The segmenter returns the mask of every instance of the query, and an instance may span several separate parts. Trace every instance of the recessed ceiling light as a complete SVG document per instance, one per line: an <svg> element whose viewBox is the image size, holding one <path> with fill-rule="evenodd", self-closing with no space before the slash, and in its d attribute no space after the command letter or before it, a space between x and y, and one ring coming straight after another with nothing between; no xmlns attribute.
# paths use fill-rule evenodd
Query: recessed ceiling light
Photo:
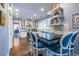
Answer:
<svg viewBox="0 0 79 59"><path fill-rule="evenodd" d="M36 16L36 14L33 15Z"/></svg>
<svg viewBox="0 0 79 59"><path fill-rule="evenodd" d="M19 12L19 10L17 9L14 10L17 12Z"/></svg>
<svg viewBox="0 0 79 59"><path fill-rule="evenodd" d="M42 11L44 11L44 8L39 9Z"/></svg>
<svg viewBox="0 0 79 59"><path fill-rule="evenodd" d="M9 6L9 10L12 10L12 7Z"/></svg>

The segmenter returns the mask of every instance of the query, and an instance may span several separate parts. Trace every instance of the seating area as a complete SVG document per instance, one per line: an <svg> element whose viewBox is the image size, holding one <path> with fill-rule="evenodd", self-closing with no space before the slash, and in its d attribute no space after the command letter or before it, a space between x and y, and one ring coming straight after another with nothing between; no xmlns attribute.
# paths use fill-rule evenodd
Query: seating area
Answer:
<svg viewBox="0 0 79 59"><path fill-rule="evenodd" d="M38 35L37 37L37 34L30 32L27 33L30 34L27 36L32 38L31 39L31 44L32 42L31 46L32 50L31 52L33 56L34 55L37 56L41 54L43 56L57 56L55 55L60 56L67 56L74 55L74 42L77 36L78 32L69 32L63 35L58 41L58 42L55 43L54 41L53 43L49 45L43 41L39 41L41 38L40 39ZM44 40L46 39L41 39ZM29 36L29 35L30 35L31 36ZM56 40L56 39L55 38L55 40ZM72 55L72 53L73 53L73 54Z"/></svg>

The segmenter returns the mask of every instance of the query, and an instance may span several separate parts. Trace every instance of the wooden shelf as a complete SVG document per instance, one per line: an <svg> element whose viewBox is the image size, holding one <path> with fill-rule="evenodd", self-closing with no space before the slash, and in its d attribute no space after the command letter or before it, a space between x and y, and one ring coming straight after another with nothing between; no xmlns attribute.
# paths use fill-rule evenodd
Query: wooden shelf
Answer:
<svg viewBox="0 0 79 59"><path fill-rule="evenodd" d="M56 15L52 17L52 19L60 17L64 18L64 16L62 15Z"/></svg>
<svg viewBox="0 0 79 59"><path fill-rule="evenodd" d="M64 24L61 23L59 24L51 24L51 26L62 26Z"/></svg>
<svg viewBox="0 0 79 59"><path fill-rule="evenodd" d="M64 28L63 30L64 27L63 22L64 18L63 9L61 7L57 7L52 10L48 12L50 13L48 14L52 15L51 23L50 26L51 26L53 31L57 33L63 33Z"/></svg>
<svg viewBox="0 0 79 59"><path fill-rule="evenodd" d="M62 23L60 24L52 24L56 26L63 25Z"/></svg>

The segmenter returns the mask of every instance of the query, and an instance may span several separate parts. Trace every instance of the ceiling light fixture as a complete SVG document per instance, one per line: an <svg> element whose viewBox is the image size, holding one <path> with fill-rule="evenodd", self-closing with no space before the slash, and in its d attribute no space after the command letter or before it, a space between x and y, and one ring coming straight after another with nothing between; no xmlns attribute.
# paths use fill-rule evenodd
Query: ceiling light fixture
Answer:
<svg viewBox="0 0 79 59"><path fill-rule="evenodd" d="M39 9L42 11L44 11L44 8Z"/></svg>
<svg viewBox="0 0 79 59"><path fill-rule="evenodd" d="M14 10L17 12L19 12L19 10L17 9Z"/></svg>
<svg viewBox="0 0 79 59"><path fill-rule="evenodd" d="M36 14L33 15L36 16Z"/></svg>
<svg viewBox="0 0 79 59"><path fill-rule="evenodd" d="M9 6L9 10L12 10L12 7Z"/></svg>

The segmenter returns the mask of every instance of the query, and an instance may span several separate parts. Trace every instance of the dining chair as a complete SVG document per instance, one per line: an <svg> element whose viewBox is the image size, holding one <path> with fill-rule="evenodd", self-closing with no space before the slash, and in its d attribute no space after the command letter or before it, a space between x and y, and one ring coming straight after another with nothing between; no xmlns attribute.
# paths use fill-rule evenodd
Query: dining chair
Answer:
<svg viewBox="0 0 79 59"><path fill-rule="evenodd" d="M74 32L71 38L70 49L69 55L70 53L71 55L71 50L73 55L74 55L74 45L77 35L79 32L75 31L77 32Z"/></svg>
<svg viewBox="0 0 79 59"><path fill-rule="evenodd" d="M30 38L31 38L30 33L30 31L27 31L27 37Z"/></svg>
<svg viewBox="0 0 79 59"><path fill-rule="evenodd" d="M32 44L31 33L30 31L27 31L27 37L29 41L29 49L31 53L31 55L33 55L32 50Z"/></svg>
<svg viewBox="0 0 79 59"><path fill-rule="evenodd" d="M47 55L47 49L45 45L41 42L38 41L37 35L31 32L32 45L32 50L34 51L32 51L34 56L38 56L39 53L40 55L40 53L44 55Z"/></svg>
<svg viewBox="0 0 79 59"><path fill-rule="evenodd" d="M64 34L60 40L60 47L57 49L51 50L54 48L51 46L53 48L49 49L53 54L50 55L55 55L64 56L69 54L69 44L71 40L71 38L73 34L72 32L69 32L65 34L65 36ZM49 52L48 50L48 54L49 56Z"/></svg>

